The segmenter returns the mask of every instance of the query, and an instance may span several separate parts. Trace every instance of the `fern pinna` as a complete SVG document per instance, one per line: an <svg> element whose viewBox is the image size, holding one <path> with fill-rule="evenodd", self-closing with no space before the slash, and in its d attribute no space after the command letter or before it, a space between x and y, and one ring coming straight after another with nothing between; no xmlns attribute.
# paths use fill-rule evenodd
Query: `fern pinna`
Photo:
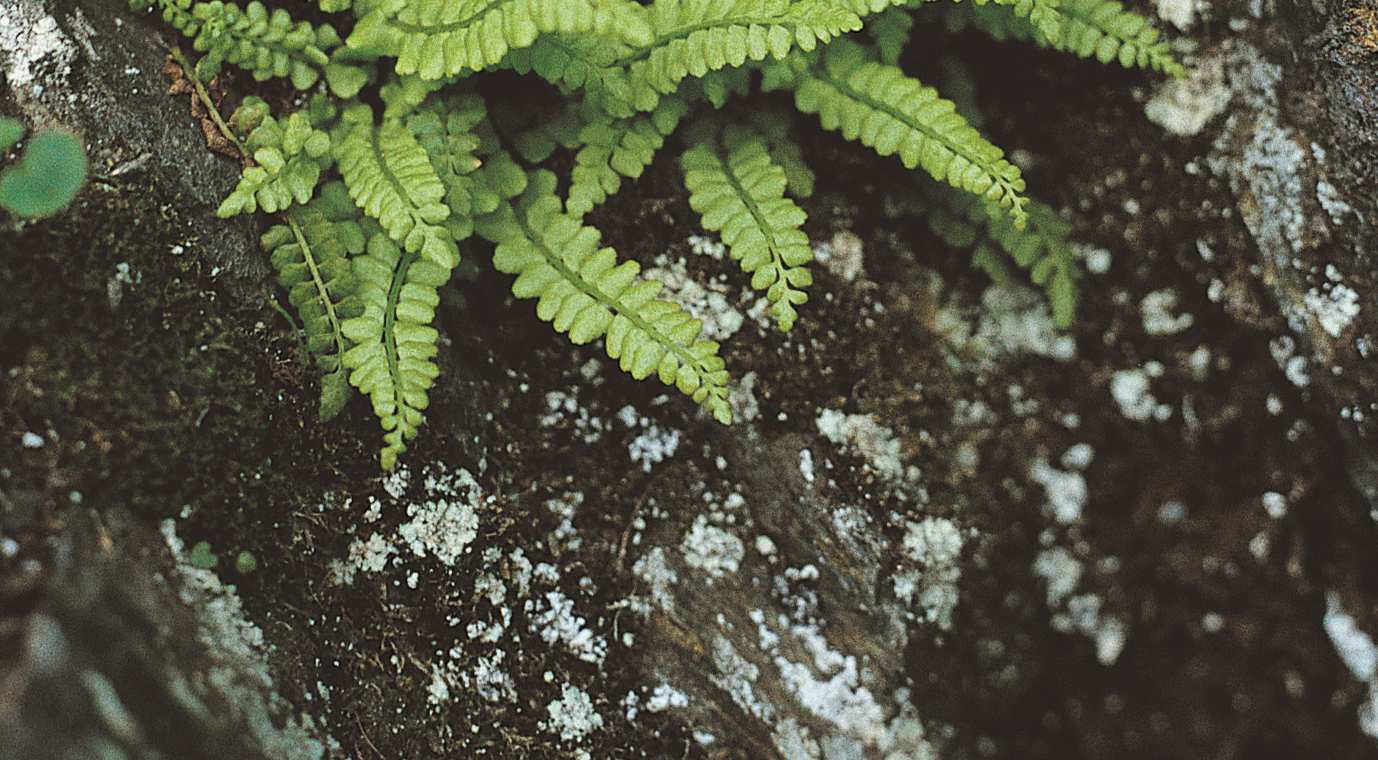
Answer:
<svg viewBox="0 0 1378 760"><path fill-rule="evenodd" d="M662 286L605 244L585 216L646 170L665 145L676 145L690 205L707 231L718 233L782 331L790 331L807 307L813 250L803 224L815 177L790 131L788 114L732 104L759 91L787 91L797 111L816 116L821 126L921 172L931 225L949 243L974 249L973 264L999 279L1021 270L1047 291L1058 322L1068 324L1076 307L1078 268L1066 242L1068 226L1051 208L1028 198L1022 172L936 89L904 71L901 56L915 25L936 22L1176 76L1184 72L1152 25L1114 0L975 0L940 5L911 0L318 0L320 12L352 15L336 26L298 21L255 0L243 7L221 0L129 0L136 9L155 8L203 54L196 73L211 76L230 63L260 80L276 77L317 93L301 111L274 116L262 100L250 97L229 121L247 158L242 180L219 210L225 216L258 211L278 216L263 241L306 331L306 349L322 372L321 417L338 414L354 387L368 397L385 433L380 463L391 469L421 428L437 376L439 294L476 235L492 246L494 268L514 276L512 294L534 301L536 315L578 345L599 340L624 372L679 388L719 422L731 423L728 374L717 344L704 338L699 320L659 294ZM480 94L480 73L500 69L546 82L562 105L533 115L503 101L495 119Z"/></svg>

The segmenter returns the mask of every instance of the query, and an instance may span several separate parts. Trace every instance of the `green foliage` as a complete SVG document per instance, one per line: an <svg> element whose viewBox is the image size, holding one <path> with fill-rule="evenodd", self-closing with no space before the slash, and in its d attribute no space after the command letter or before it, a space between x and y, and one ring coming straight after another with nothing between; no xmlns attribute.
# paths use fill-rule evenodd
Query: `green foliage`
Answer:
<svg viewBox="0 0 1378 760"><path fill-rule="evenodd" d="M1043 288L1049 300L1055 322L1061 327L1071 326L1079 300L1078 278L1082 275L1069 244L1070 227L1050 206L1032 200L1027 207L1028 223L1024 229L1019 229L1002 209L988 201L941 187L934 187L924 195L929 201L925 209L931 229L950 246L972 250L972 264L985 272L997 283L1009 281L1015 277L1011 265L1027 271L1033 283Z"/></svg>
<svg viewBox="0 0 1378 760"><path fill-rule="evenodd" d="M368 397L384 431L382 467L392 468L422 426L437 376L439 294L475 234L494 245L493 267L514 276L512 293L535 302L537 315L579 345L601 340L607 355L635 379L655 377L687 394L723 424L731 421L725 363L692 314L660 296L661 285L618 256L583 219L651 165L686 118L697 123L677 148L691 205L706 230L718 232L784 331L794 327L807 300L812 252L799 202L812 196L817 178L791 134L792 114L762 106L754 93L782 90L824 126L947 185L930 203L933 227L953 244L974 247L976 265L1001 278L1020 268L1047 290L1059 322L1067 324L1075 307L1077 269L1066 243L1067 227L1050 208L1028 200L1020 170L944 97L900 68L901 55L915 24L941 13L950 29L970 26L1109 62L1179 74L1181 69L1147 21L1111 0L985 0L920 8L924 0L320 0L322 13L350 13L343 43L331 24L308 24L254 1L244 8L217 0L130 0L135 8L155 7L204 54L197 70L210 75L229 62L259 78L286 77L298 88L330 89L298 112L277 118L253 97L229 121L252 164L221 209L225 215L257 210L281 215L263 240L305 328L308 351L322 372L321 415L330 418L345 405L352 386ZM557 91L542 112L522 111L517 98L498 100L495 120L469 78L498 67L545 81ZM964 112L975 102L969 86L954 89Z"/></svg>
<svg viewBox="0 0 1378 760"><path fill-rule="evenodd" d="M798 199L807 199L813 195L816 179L815 174L805 160L801 149L790 134L790 114L776 109L754 109L745 117L762 141L772 161L780 166L786 174L786 192Z"/></svg>
<svg viewBox="0 0 1378 760"><path fill-rule="evenodd" d="M226 62L247 70L259 81L271 78L288 78L297 89L311 88L325 72L336 94L351 98L365 82L366 73L350 64L332 60L329 53L341 45L341 39L332 25L324 24L314 27L306 21L295 22L284 9L270 11L258 0L254 0L244 7L218 0L195 2L191 0L131 0L131 7L138 11L157 6L166 21L192 40L193 48L204 55L197 65L197 74L208 79L217 74Z"/></svg>
<svg viewBox="0 0 1378 760"><path fill-rule="evenodd" d="M359 303L353 296L358 286L348 258L364 252L369 231L342 184L335 182L324 187L319 197L306 206L292 209L287 215L287 223L273 226L262 237L262 245L268 252L279 279L304 326L307 348L321 372L320 418L324 421L332 419L342 410L349 397L346 373L340 359L349 344L342 331L342 321L360 315Z"/></svg>
<svg viewBox="0 0 1378 760"><path fill-rule="evenodd" d="M283 211L293 204L304 204L310 201L323 174L333 163L330 136L313 126L307 112L296 111L280 121L270 115L264 101L249 97L230 119L231 128L250 131L243 147L255 164L244 169L239 183L217 210L219 217L226 218L259 210L269 214Z"/></svg>
<svg viewBox="0 0 1378 760"><path fill-rule="evenodd" d="M352 259L363 313L342 323L342 332L354 345L342 355L342 364L350 370L349 382L369 397L384 432L384 445L379 454L382 468L391 470L424 421L424 411L429 405L428 392L440 372L435 360L438 350L438 331L431 325L439 302L438 289L448 281L451 270L414 252L406 251L387 235L381 232L371 236L364 254Z"/></svg>
<svg viewBox="0 0 1378 760"><path fill-rule="evenodd" d="M1050 37L1040 30L1039 41L1061 51L1071 52L1083 58L1094 57L1103 64L1117 61L1125 68L1137 67L1151 69L1176 77L1185 76L1185 68L1173 58L1166 42L1159 39L1159 32L1141 15L1125 10L1121 4L1112 0L1066 0L1062 10L1066 18L1061 38Z"/></svg>
<svg viewBox="0 0 1378 760"><path fill-rule="evenodd" d="M1011 39L1033 41L1041 46L1087 58L1093 57L1102 63L1119 62L1123 67L1147 69L1178 77L1185 76L1185 69L1173 56L1169 45L1143 16L1127 10L1117 0L1063 0L1058 10L1062 18L1059 32L1055 35L1023 18L1005 13L999 8L977 4L957 4L944 18L949 30L958 31L969 26L980 29L998 40Z"/></svg>
<svg viewBox="0 0 1378 760"><path fill-rule="evenodd" d="M23 153L13 165L0 169L0 209L20 217L35 218L56 214L70 204L85 182L87 171L87 158L81 142L73 133L57 130L36 132L30 139ZM17 120L0 117L0 158L21 140L26 131Z"/></svg>
<svg viewBox="0 0 1378 760"><path fill-rule="evenodd" d="M702 125L681 158L691 207L700 214L703 228L720 233L732 256L751 277L751 287L765 292L781 331L791 331L799 314L794 307L808 301L804 288L812 284L812 275L806 267L814 258L807 235L801 229L807 214L785 195L787 180L785 170L772 161L764 140L754 131L731 124L719 135L715 124Z"/></svg>
<svg viewBox="0 0 1378 760"><path fill-rule="evenodd" d="M996 203L1010 212L1018 226L1024 224L1025 185L1018 168L1005 159L1003 151L990 143L956 113L952 102L941 98L936 90L903 73L898 67L877 63L862 46L844 40L826 48L820 61L799 69L794 102L801 112L817 114L825 130L840 131L845 139L857 140L883 156L897 155L906 168L921 167L934 178Z"/></svg>
<svg viewBox="0 0 1378 760"><path fill-rule="evenodd" d="M501 272L517 275L512 292L520 298L537 299L537 315L579 346L603 337L607 355L638 380L655 374L663 384L674 386L707 409L720 423L729 424L733 416L727 402L729 377L718 354L718 344L701 338L702 324L673 302L655 299L662 287L660 282L640 277L640 267L635 261L618 262L614 249L600 245L601 234L564 212L555 193L555 175L538 170L519 200L480 220L479 233L495 243L494 266Z"/></svg>
<svg viewBox="0 0 1378 760"><path fill-rule="evenodd" d="M447 271L458 265L459 252L447 225L452 209L445 203L446 189L426 153L410 130L400 122L388 120L377 126L368 106L359 106L344 118L353 125L345 127L345 135L336 147L335 156L344 182L356 204L367 214L378 221L389 236L408 253L417 254Z"/></svg>
<svg viewBox="0 0 1378 760"><path fill-rule="evenodd" d="M530 47L541 35L566 34L622 39L631 44L643 44L651 38L641 6L624 0L434 0L379 0L361 17L346 44L363 55L395 58L394 70L400 75L415 74L428 81L493 67L502 62L509 51Z"/></svg>
<svg viewBox="0 0 1378 760"><path fill-rule="evenodd" d="M622 177L637 179L663 146L666 138L673 132L687 111L686 103L677 98L666 98L650 113L623 119L594 118L579 130L577 141L582 146L576 155L566 205L571 216L580 217L620 190Z"/></svg>

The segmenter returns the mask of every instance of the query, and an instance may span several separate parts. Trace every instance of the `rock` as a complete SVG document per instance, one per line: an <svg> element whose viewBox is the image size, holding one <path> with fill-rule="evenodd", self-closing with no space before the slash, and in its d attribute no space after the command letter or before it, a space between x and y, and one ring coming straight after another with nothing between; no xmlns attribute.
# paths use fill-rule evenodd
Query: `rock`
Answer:
<svg viewBox="0 0 1378 760"><path fill-rule="evenodd" d="M170 44L178 43L152 19L141 19L120 0L81 0L72 4L46 0L0 0L0 113L13 113L33 127L63 127L77 132L86 143L91 159L93 186L141 182L155 185L170 196L194 222L188 236L196 253L224 270L240 296L251 297L250 283L258 283L268 272L267 262L257 247L255 223L247 217L223 222L212 213L236 182L239 168L234 161L210 152L186 96L169 95L169 81L162 71Z"/></svg>
<svg viewBox="0 0 1378 760"><path fill-rule="evenodd" d="M327 744L292 718L272 689L257 628L243 619L234 595L186 565L181 568L158 533L113 509L100 516L78 512L67 527L44 543L46 557L33 542L22 556L6 556L0 590L0 695L0 758L7 760L72 760L94 757L148 760L173 757L317 760L325 755Z"/></svg>
<svg viewBox="0 0 1378 760"><path fill-rule="evenodd" d="M1290 376L1349 444L1352 477L1373 508L1378 506L1378 342L1378 272L1372 264L1378 249L1378 200L1374 179L1378 174L1378 52L1373 41L1378 22L1371 12L1337 2L1286 3L1273 18L1251 21L1245 32L1203 53L1204 67L1224 66L1233 89L1233 103L1214 144L1210 162L1214 172L1228 179L1239 210L1258 247L1261 277L1298 344L1277 354Z"/></svg>

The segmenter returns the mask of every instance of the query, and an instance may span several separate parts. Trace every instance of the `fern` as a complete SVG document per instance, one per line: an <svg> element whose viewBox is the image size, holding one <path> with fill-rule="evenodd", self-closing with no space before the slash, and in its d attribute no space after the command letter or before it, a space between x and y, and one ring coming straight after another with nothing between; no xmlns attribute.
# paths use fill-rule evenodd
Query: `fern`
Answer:
<svg viewBox="0 0 1378 760"><path fill-rule="evenodd" d="M363 72L348 64L332 61L328 52L342 44L339 35L329 23L314 27L306 22L295 22L282 8L270 11L258 0L254 0L242 9L237 5L216 0L194 3L190 0L130 0L135 11L158 5L165 20L192 40L194 49L205 54L197 65L197 73L203 77L213 77L226 61L248 71L259 81L274 77L289 79L296 89L307 89L314 85L327 70L340 97L351 97L362 83Z"/></svg>
<svg viewBox="0 0 1378 760"><path fill-rule="evenodd" d="M576 155L566 206L571 216L580 217L618 191L622 177L637 179L651 163L657 151L664 145L665 139L677 127L687 110L686 103L676 98L667 98L651 113L618 120L595 119L579 130L578 141L582 146Z"/></svg>
<svg viewBox="0 0 1378 760"><path fill-rule="evenodd" d="M752 288L764 291L781 331L791 331L798 316L795 307L808 300L804 288L813 283L806 265L814 259L807 235L800 229L807 215L784 195L787 182L785 171L771 160L763 141L755 132L736 126L728 126L720 138L715 127L706 124L681 160L691 207L701 215L703 228L720 233L732 256L751 277Z"/></svg>
<svg viewBox="0 0 1378 760"><path fill-rule="evenodd" d="M294 112L280 122L268 113L266 104L258 98L248 98L230 119L230 127L250 131L243 147L255 163L244 169L239 183L217 210L218 216L225 218L261 210L267 214L285 210L294 203L304 204L310 201L324 172L333 162L330 136L313 126L307 112Z"/></svg>
<svg viewBox="0 0 1378 760"><path fill-rule="evenodd" d="M798 199L807 199L813 195L816 179L815 174L804 159L802 150L790 133L790 114L774 109L753 109L745 117L762 141L772 161L782 167L786 177L786 192Z"/></svg>
<svg viewBox="0 0 1378 760"><path fill-rule="evenodd" d="M898 65L902 53L908 42L914 23L913 15L900 8L890 8L866 24L866 31L875 44L880 62L890 65Z"/></svg>
<svg viewBox="0 0 1378 760"><path fill-rule="evenodd" d="M1019 230L1001 209L988 201L938 186L924 194L930 201L927 211L930 228L950 246L972 249L972 263L998 283L1012 280L1011 264L1028 271L1032 281L1043 288L1049 300L1055 322L1064 329L1072 323L1079 300L1078 282L1081 272L1068 240L1070 228L1051 207L1033 200L1028 205L1028 226Z"/></svg>
<svg viewBox="0 0 1378 760"><path fill-rule="evenodd" d="M1147 68L1176 77L1185 76L1185 68L1173 58L1166 42L1159 40L1159 32L1143 16L1125 10L1121 4L1112 0L1066 0L1062 10L1066 18L1062 38L1056 39L1041 35L1040 41L1062 51L1071 52L1083 58L1094 56L1101 64L1117 61L1125 68Z"/></svg>
<svg viewBox="0 0 1378 760"><path fill-rule="evenodd" d="M1141 15L1125 10L1122 4L1113 0L1062 0L1060 34L1051 36L1024 18L1013 16L996 7L971 4L956 4L946 15L946 24L950 30L957 31L970 26L981 30L998 40L1014 39L1035 42L1041 46L1071 53L1083 58L1095 57L1101 63L1119 62L1124 68L1141 68L1161 72L1174 77L1185 76L1185 68L1173 56L1167 42L1159 38L1159 32Z"/></svg>
<svg viewBox="0 0 1378 760"><path fill-rule="evenodd" d="M643 43L651 36L640 7L634 3L612 0L595 3L589 0L380 0L362 17L347 41L350 48L370 55L396 57L395 70L398 74L416 74L427 81L497 66L511 50L530 47L541 34L560 33L592 35L623 39L634 44Z"/></svg>
<svg viewBox="0 0 1378 760"><path fill-rule="evenodd" d="M900 69L871 60L862 46L844 40L827 47L820 62L800 69L794 86L796 107L802 112L817 114L825 130L840 131L847 140L858 140L883 156L897 155L907 168L921 167L935 179L992 201L1009 212L1018 226L1024 225L1025 185L1018 168L956 113L952 103L939 97L937 91L904 74Z"/></svg>
<svg viewBox="0 0 1378 760"><path fill-rule="evenodd" d="M563 0L316 0L321 13L346 13L347 42L328 24L299 22L254 0L244 7L218 0L129 0L136 9L156 8L204 54L196 69L207 76L232 63L259 78L284 77L301 90L326 82L299 112L275 118L262 100L251 98L221 128L252 162L219 211L226 216L253 210L284 214L262 239L306 329L308 352L322 372L321 416L335 416L354 386L367 395L384 430L381 464L392 468L422 425L436 377L438 292L460 261L458 244L477 234L495 244L494 267L515 276L513 294L536 301L537 315L579 345L602 339L606 353L635 378L657 377L690 396L721 422L731 422L725 364L692 315L658 296L661 286L618 256L582 218L647 169L683 120L699 117L679 157L691 203L705 229L719 233L784 331L793 328L811 282L805 212L795 201L812 196L817 179L790 132L792 115L752 103L737 124L711 112L759 91L788 90L798 111L818 116L823 126L951 186L933 206L930 222L948 241L974 247L974 263L999 278L1021 268L1047 291L1060 324L1071 320L1078 270L1066 244L1066 226L1049 208L1026 200L1021 172L964 117L975 105L960 73L947 77L960 108L899 68L915 20L933 20L924 0ZM945 6L948 28L968 26L1111 62L1180 74L1181 68L1147 21L1111 0L975 0ZM500 101L496 120L463 78L498 67L536 76L558 89L545 112L533 113L528 99ZM870 44L840 37L866 27ZM539 166L569 166L561 180ZM0 176L0 197L16 171Z"/></svg>
<svg viewBox="0 0 1378 760"><path fill-rule="evenodd" d="M728 377L716 343L700 338L702 324L672 302L656 299L662 285L657 281L639 278L640 266L630 261L619 263L613 249L600 246L600 233L565 213L555 192L555 175L541 170L533 175L525 193L513 204L504 204L498 212L480 220L479 233L496 243L494 266L501 272L517 275L512 292L519 298L537 299L537 315L579 346L603 337L607 355L637 380L656 374L665 385L673 385L707 409L718 421L728 425L733 417L727 401Z"/></svg>
<svg viewBox="0 0 1378 760"><path fill-rule="evenodd" d="M344 117L351 125L335 151L340 173L355 203L371 217L377 219L389 236L401 245L406 252L418 254L447 271L458 265L459 254L453 238L445 225L450 216L450 207L444 203L446 190L424 150L406 126L396 121L384 121L380 126L373 123L371 110L366 106L360 106Z"/></svg>
<svg viewBox="0 0 1378 760"><path fill-rule="evenodd" d="M342 321L360 315L359 302L354 297L356 282L347 257L364 252L367 235L359 214L342 184L332 183L323 188L319 197L306 206L292 209L287 215L285 224L275 225L263 235L261 242L278 274L279 282L288 292L288 300L297 312L305 329L307 349L321 372L320 419L327 421L337 416L349 398L349 386L341 357L349 345L342 331Z"/></svg>
<svg viewBox="0 0 1378 760"><path fill-rule="evenodd" d="M369 397L385 435L379 459L382 468L390 471L424 422L431 388L440 371L434 360L438 352L439 332L431 325L439 302L438 288L448 281L451 270L416 253L404 251L393 239L381 232L370 237L365 254L353 260L362 313L341 323L342 335L355 344L341 356L343 366L349 370L349 382Z"/></svg>

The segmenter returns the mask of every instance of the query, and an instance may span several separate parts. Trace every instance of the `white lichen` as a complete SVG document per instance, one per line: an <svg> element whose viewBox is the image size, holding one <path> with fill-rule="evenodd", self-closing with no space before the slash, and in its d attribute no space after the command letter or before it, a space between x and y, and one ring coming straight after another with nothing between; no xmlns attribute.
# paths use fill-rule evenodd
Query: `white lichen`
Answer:
<svg viewBox="0 0 1378 760"><path fill-rule="evenodd" d="M820 434L838 446L861 457L870 469L883 478L890 481L917 480L919 475L917 468L906 468L903 463L900 442L891 429L877 422L872 414L847 414L838 410L823 409L816 418L816 426Z"/></svg>
<svg viewBox="0 0 1378 760"><path fill-rule="evenodd" d="M1359 724L1362 731L1372 737L1378 738L1378 647L1371 636L1359 627L1356 620L1345 610L1338 593L1331 591L1326 594L1327 605L1323 620L1323 626L1338 654L1356 680L1368 684L1368 699L1359 708Z"/></svg>
<svg viewBox="0 0 1378 760"><path fill-rule="evenodd" d="M1060 523L1068 524L1080 521L1084 507L1088 500L1088 490L1084 476L1078 472L1060 470L1051 466L1044 459L1034 459L1029 471L1030 478L1041 485L1045 492L1048 508L1055 520Z"/></svg>
<svg viewBox="0 0 1378 760"><path fill-rule="evenodd" d="M952 625L952 617L959 600L959 584L961 572L958 562L963 546L963 538L960 529L952 520L942 517L929 517L919 521L908 522L902 545L903 557L912 565L896 573L892 581L896 597L910 606L918 608L920 620L938 625L941 630L949 630Z"/></svg>
<svg viewBox="0 0 1378 760"><path fill-rule="evenodd" d="M730 573L736 573L745 553L743 541L732 533L710 522L707 516L699 515L681 542L681 548L686 564L707 573L709 583Z"/></svg>
<svg viewBox="0 0 1378 760"><path fill-rule="evenodd" d="M561 697L550 702L547 706L548 720L541 723L543 729L558 736L563 742L577 742L603 727L604 720L594 707L592 700L584 690L567 683L562 686Z"/></svg>
<svg viewBox="0 0 1378 760"><path fill-rule="evenodd" d="M1174 314L1178 304L1178 297L1175 291L1168 289L1162 289L1148 294L1140 303L1140 310L1143 327L1146 333L1152 336L1164 336L1177 334L1191 327L1194 322L1194 316L1188 313Z"/></svg>

